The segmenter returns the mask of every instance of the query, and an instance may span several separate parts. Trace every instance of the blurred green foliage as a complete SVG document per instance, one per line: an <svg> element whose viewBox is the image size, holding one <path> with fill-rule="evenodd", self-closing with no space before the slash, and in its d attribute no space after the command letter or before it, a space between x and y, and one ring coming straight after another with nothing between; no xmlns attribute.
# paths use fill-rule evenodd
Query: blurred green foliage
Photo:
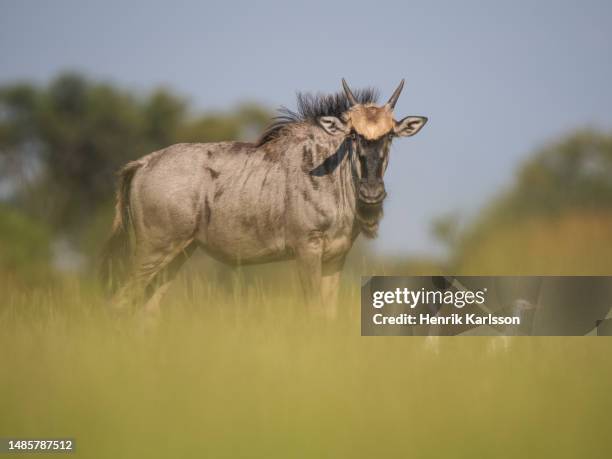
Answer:
<svg viewBox="0 0 612 459"><path fill-rule="evenodd" d="M50 259L50 251L51 235L47 226L27 217L22 213L0 204L0 276L13 278L17 272L21 275L21 280L28 280L35 281L45 275Z"/></svg>
<svg viewBox="0 0 612 459"><path fill-rule="evenodd" d="M452 245L451 271L467 274L592 274L612 274L612 134L590 130L576 132L534 153L518 170L515 181L511 188L492 200L476 219L461 230L445 228L445 234L457 234ZM440 220L448 225L451 220Z"/></svg>

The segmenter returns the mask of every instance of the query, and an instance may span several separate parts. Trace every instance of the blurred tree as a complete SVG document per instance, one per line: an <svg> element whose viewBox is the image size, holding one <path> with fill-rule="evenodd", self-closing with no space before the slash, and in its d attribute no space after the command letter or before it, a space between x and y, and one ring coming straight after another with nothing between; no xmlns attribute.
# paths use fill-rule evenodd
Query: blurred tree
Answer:
<svg viewBox="0 0 612 459"><path fill-rule="evenodd" d="M115 172L125 162L174 143L185 141L196 142L242 139L263 128L270 116L266 110L254 104L239 106L233 112L197 115L190 112L187 102L167 89L159 89L148 95L137 96L108 84L91 81L77 74L65 74L43 87L22 83L0 87L0 198L11 203L33 217L48 224L56 234L77 238L90 231L91 217L106 213L113 196Z"/></svg>
<svg viewBox="0 0 612 459"><path fill-rule="evenodd" d="M43 276L47 271L51 256L50 247L50 233L46 225L26 217L21 213L4 205L0 205L0 273L3 278L7 276L13 278L17 277L34 281Z"/></svg>
<svg viewBox="0 0 612 459"><path fill-rule="evenodd" d="M509 190L492 201L475 221L459 234L452 246L454 271L484 274L535 274L562 273L567 274L612 273L612 260L608 247L612 247L612 135L589 130L577 132L536 152L518 171L515 182Z"/></svg>
<svg viewBox="0 0 612 459"><path fill-rule="evenodd" d="M187 103L183 100L179 99L168 90L164 89L159 89L152 94L149 99L144 102L143 106L145 126L145 130L144 135L153 146L158 147L168 146L177 140L177 133L187 121Z"/></svg>
<svg viewBox="0 0 612 459"><path fill-rule="evenodd" d="M510 210L513 214L530 213L557 213L570 207L597 208L612 206L612 136L594 131L580 131L536 153L519 171L515 186L500 206L498 213L506 213Z"/></svg>
<svg viewBox="0 0 612 459"><path fill-rule="evenodd" d="M452 249L456 244L459 237L460 225L460 217L455 213L445 214L434 219L431 224L431 232L436 239L447 248Z"/></svg>

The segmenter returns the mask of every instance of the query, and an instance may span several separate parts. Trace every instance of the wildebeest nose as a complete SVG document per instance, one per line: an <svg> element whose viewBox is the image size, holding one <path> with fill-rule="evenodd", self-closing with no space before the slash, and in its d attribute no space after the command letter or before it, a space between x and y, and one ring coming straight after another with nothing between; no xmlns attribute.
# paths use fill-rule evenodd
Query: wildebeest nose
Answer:
<svg viewBox="0 0 612 459"><path fill-rule="evenodd" d="M371 204L375 204L381 202L386 196L386 192L384 186L378 185L372 186L362 185L359 190L359 196L360 200L366 203Z"/></svg>

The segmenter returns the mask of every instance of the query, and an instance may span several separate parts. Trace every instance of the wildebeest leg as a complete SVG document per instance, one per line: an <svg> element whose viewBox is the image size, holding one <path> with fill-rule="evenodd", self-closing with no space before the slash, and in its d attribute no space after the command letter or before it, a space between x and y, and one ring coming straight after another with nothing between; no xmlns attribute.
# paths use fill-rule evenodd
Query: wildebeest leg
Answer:
<svg viewBox="0 0 612 459"><path fill-rule="evenodd" d="M323 264L322 271L321 289L322 303L326 314L331 318L335 318L337 314L339 289L342 269L344 265L344 258L333 260Z"/></svg>
<svg viewBox="0 0 612 459"><path fill-rule="evenodd" d="M191 241L179 251L176 251L174 256L156 273L147 286L145 290L145 295L146 303L144 307L144 313L148 316L158 316L160 311L160 303L162 298L170 286L177 273L183 265L190 257L197 247L195 241Z"/></svg>
<svg viewBox="0 0 612 459"><path fill-rule="evenodd" d="M168 286L160 290L165 284L169 284L180 267L193 251L196 245L190 240L180 244L153 245L142 243L137 248L136 259L132 273L125 285L119 290L113 303L116 309L123 309L129 305L146 303L143 311L153 314L158 312L160 300Z"/></svg>
<svg viewBox="0 0 612 459"><path fill-rule="evenodd" d="M323 243L321 235L313 235L304 243L296 247L296 260L300 281L306 302L310 305L317 307L321 305L321 292L322 260Z"/></svg>

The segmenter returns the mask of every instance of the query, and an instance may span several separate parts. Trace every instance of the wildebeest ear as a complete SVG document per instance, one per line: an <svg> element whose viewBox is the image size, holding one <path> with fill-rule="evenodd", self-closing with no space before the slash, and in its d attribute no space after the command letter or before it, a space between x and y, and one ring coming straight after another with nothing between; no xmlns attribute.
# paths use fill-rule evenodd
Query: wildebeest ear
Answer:
<svg viewBox="0 0 612 459"><path fill-rule="evenodd" d="M331 135L343 134L347 133L347 124L339 118L332 116L323 116L318 119L319 123L324 130Z"/></svg>
<svg viewBox="0 0 612 459"><path fill-rule="evenodd" d="M409 116L404 118L400 121L395 123L394 131L395 135L400 136L411 136L419 132L426 123L428 119L426 117L416 116Z"/></svg>

